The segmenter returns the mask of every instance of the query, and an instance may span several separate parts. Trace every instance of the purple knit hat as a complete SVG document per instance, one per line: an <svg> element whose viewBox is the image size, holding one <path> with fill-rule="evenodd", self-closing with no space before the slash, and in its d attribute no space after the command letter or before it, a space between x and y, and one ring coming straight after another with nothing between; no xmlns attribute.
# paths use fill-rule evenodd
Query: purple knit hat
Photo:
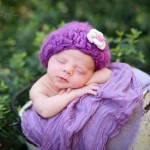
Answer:
<svg viewBox="0 0 150 150"><path fill-rule="evenodd" d="M74 49L75 50L79 50L84 53L91 56L93 59L95 63L95 70L100 69L106 66L110 63L110 53L108 44L106 40L104 38L104 40L106 44L104 49L102 50L95 45L95 44L90 42L87 37L87 35L92 28L93 30L93 27L87 23L85 22L80 22L75 21L68 23L56 30L47 35L42 45L39 56L40 60L43 65L43 66L47 68L49 59L52 55L56 54L64 50Z"/></svg>

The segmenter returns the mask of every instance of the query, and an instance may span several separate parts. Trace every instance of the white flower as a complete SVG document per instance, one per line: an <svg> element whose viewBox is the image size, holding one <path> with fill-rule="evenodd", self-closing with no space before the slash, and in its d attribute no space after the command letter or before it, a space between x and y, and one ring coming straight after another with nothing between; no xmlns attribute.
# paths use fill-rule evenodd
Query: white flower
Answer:
<svg viewBox="0 0 150 150"><path fill-rule="evenodd" d="M91 29L89 33L87 34L87 38L90 42L95 44L99 49L104 50L104 49L106 45L104 37L102 33L95 29Z"/></svg>

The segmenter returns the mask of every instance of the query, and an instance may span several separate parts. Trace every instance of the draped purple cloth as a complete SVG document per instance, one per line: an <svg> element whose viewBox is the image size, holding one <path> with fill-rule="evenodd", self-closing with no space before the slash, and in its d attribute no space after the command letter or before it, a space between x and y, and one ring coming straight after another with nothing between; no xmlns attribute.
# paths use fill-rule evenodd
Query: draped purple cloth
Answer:
<svg viewBox="0 0 150 150"><path fill-rule="evenodd" d="M124 63L112 63L109 68L112 70L112 74L109 80L105 83L97 85L100 87L98 91L97 96L90 95L86 95L80 98L73 100L65 109L55 116L49 119L45 119L41 117L31 108L25 111L22 118L22 124L23 132L28 139L37 145L40 149L45 150L105 150L110 139L119 134L122 127L127 124L129 119L136 107L137 107L141 104L143 97L142 90L137 81L133 72L132 68L128 65ZM135 134L132 134L133 137L130 137L130 140L134 138ZM134 128L138 128L137 124Z"/></svg>

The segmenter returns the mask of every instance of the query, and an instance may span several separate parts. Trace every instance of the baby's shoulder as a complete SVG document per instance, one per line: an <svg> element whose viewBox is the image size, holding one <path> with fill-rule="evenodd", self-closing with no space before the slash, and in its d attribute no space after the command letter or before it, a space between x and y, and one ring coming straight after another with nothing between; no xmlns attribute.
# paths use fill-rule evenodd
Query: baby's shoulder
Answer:
<svg viewBox="0 0 150 150"><path fill-rule="evenodd" d="M37 90L42 89L46 86L46 82L45 75L44 75L38 79L32 86L31 89L36 89Z"/></svg>
<svg viewBox="0 0 150 150"><path fill-rule="evenodd" d="M51 92L51 90L49 89L51 89L49 84L47 80L47 77L44 75L38 79L32 86L30 90L30 93L34 93L42 95L40 94L45 95L49 96L52 95Z"/></svg>

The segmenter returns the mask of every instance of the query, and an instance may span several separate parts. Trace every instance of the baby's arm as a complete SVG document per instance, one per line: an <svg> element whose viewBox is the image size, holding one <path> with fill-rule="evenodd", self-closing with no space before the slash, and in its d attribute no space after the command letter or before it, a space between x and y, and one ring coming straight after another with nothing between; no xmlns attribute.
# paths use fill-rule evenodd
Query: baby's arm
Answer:
<svg viewBox="0 0 150 150"><path fill-rule="evenodd" d="M44 118L47 118L52 117L57 114L62 110L74 99L78 97L80 97L86 94L91 94L96 95L96 91L98 90L98 86L95 84L91 84L87 86L82 87L78 89L72 89L71 92L67 93L66 91L65 93L52 96L51 97L46 95L39 87L38 82L36 86L36 84L34 85L33 86L30 91L30 97L33 103L33 106L35 110L38 114Z"/></svg>
<svg viewBox="0 0 150 150"><path fill-rule="evenodd" d="M92 77L86 84L87 85L94 83L102 83L106 82L109 78L111 74L111 70L107 68L103 68L99 70L98 70L95 72L94 73Z"/></svg>

